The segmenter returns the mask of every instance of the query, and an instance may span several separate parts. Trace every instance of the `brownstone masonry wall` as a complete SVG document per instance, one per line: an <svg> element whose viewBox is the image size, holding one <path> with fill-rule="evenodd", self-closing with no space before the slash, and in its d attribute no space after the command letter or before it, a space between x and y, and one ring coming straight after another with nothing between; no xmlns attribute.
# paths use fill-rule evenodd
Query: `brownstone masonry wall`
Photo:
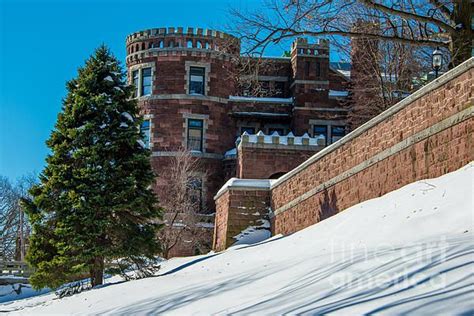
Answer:
<svg viewBox="0 0 474 316"><path fill-rule="evenodd" d="M255 135L250 135L244 134L238 147L237 177L243 179L275 179L286 173L296 167L315 153L325 147L321 139L318 145L318 139L309 137L306 133L303 137L296 137L291 134L286 136L270 135L265 135L261 132Z"/></svg>
<svg viewBox="0 0 474 316"><path fill-rule="evenodd" d="M277 180L271 187L271 203L273 212L272 229L274 234L287 234L305 228L360 202L380 196L417 180L436 177L455 170L474 160L473 132L474 128L473 112L474 57L424 87L330 146L322 150L296 168Z"/></svg>
<svg viewBox="0 0 474 316"><path fill-rule="evenodd" d="M232 178L226 184L216 195L216 217L215 219L213 249L217 251L221 251L232 245L235 241L234 237L249 226L258 226L261 219L268 218L270 203L270 180L243 180Z"/></svg>

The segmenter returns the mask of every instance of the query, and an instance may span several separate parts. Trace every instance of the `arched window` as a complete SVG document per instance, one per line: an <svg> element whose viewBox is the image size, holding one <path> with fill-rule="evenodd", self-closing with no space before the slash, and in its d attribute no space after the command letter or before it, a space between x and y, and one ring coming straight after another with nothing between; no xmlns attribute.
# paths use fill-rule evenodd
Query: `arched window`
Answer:
<svg viewBox="0 0 474 316"><path fill-rule="evenodd" d="M164 48L164 44L163 41L159 41L158 47L160 48Z"/></svg>
<svg viewBox="0 0 474 316"><path fill-rule="evenodd" d="M146 48L146 46L144 42L142 44L142 50L145 50Z"/></svg>
<svg viewBox="0 0 474 316"><path fill-rule="evenodd" d="M187 43L187 48L193 48L193 44L191 40L188 40Z"/></svg>
<svg viewBox="0 0 474 316"><path fill-rule="evenodd" d="M135 52L138 52L139 50L139 44L136 44L135 47Z"/></svg>
<svg viewBox="0 0 474 316"><path fill-rule="evenodd" d="M201 41L197 41L196 43L196 47L198 48L202 48L202 44Z"/></svg>
<svg viewBox="0 0 474 316"><path fill-rule="evenodd" d="M154 47L154 46L153 42L149 42L149 48L148 46L149 49Z"/></svg>
<svg viewBox="0 0 474 316"><path fill-rule="evenodd" d="M205 49L210 49L210 47L209 42L205 42Z"/></svg>
<svg viewBox="0 0 474 316"><path fill-rule="evenodd" d="M170 41L168 44L168 47L173 48L174 46L174 41Z"/></svg>
<svg viewBox="0 0 474 316"><path fill-rule="evenodd" d="M181 41L178 40L176 43L177 45L175 46L179 47L183 47L181 45Z"/></svg>

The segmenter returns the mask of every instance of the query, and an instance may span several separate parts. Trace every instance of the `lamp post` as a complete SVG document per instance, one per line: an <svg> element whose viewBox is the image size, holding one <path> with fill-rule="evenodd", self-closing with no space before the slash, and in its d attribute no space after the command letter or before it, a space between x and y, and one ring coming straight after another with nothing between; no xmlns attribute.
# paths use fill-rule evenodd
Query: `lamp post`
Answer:
<svg viewBox="0 0 474 316"><path fill-rule="evenodd" d="M433 51L432 56L432 66L435 71L435 78L439 77L438 76L438 73L442 65L442 60L443 62L442 56L442 52L438 49L440 48L435 48L437 49Z"/></svg>

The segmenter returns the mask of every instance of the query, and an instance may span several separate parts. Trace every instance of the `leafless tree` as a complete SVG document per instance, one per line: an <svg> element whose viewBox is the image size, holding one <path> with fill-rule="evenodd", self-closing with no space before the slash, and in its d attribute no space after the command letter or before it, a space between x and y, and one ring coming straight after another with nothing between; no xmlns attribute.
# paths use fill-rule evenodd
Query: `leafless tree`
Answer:
<svg viewBox="0 0 474 316"><path fill-rule="evenodd" d="M230 60L229 66L225 68L227 76L227 81L233 84L237 95L244 96L260 97L281 96L284 91L279 87L274 86L265 81L260 80L260 76L268 74L273 75L281 70L282 65L280 65L271 60L264 58L260 55L252 52L240 52L240 46L237 45L235 38L230 37L220 41L220 50L217 54L226 55Z"/></svg>
<svg viewBox="0 0 474 316"><path fill-rule="evenodd" d="M273 43L278 43L286 39L299 36L341 36L370 38L412 45L445 48L450 52L451 58L450 66L454 66L471 57L472 41L471 17L473 5L470 0L402 0L396 1L378 0L267 0L263 9L259 11L240 11L235 9L231 12L234 19L234 31L244 42L244 51L256 53L262 53L267 46ZM359 31L352 28L357 19L370 20L376 20L380 26L379 31L375 32Z"/></svg>
<svg viewBox="0 0 474 316"><path fill-rule="evenodd" d="M343 39L334 44L341 54L351 56L352 69L349 90L351 91L350 122L352 129L360 125L388 108L421 86L423 75L430 71L431 67L425 60L427 52L425 48L399 42L382 41L372 38L357 37L350 39ZM367 32L375 32L379 27L378 23L369 21L358 21L352 28L357 31L367 30Z"/></svg>
<svg viewBox="0 0 474 316"><path fill-rule="evenodd" d="M159 237L162 248L162 256L167 259L175 247L182 243L189 243L195 248L200 248L207 240L204 227L202 211L202 185L206 177L206 173L201 166L198 159L194 158L189 150L179 149L171 160L170 164L166 172L160 175L164 180L165 184L160 191L160 205L164 210L163 222L164 226L159 233Z"/></svg>
<svg viewBox="0 0 474 316"><path fill-rule="evenodd" d="M21 178L14 184L6 177L0 176L0 260L24 260L28 238L30 231L30 226L26 217L20 204L21 199L28 196L28 190L35 182L37 178L33 175L29 175Z"/></svg>

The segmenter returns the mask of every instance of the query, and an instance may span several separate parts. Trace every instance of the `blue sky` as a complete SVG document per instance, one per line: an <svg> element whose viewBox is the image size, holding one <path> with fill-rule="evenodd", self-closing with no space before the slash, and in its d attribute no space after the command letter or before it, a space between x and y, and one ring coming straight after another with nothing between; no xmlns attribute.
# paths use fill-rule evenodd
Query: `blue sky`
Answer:
<svg viewBox="0 0 474 316"><path fill-rule="evenodd" d="M0 0L0 174L13 179L30 172L40 172L44 165L44 160L48 152L45 142L54 126L57 115L61 108L61 100L66 95L65 82L76 76L76 71L100 43L105 43L122 62L125 57L125 38L127 34L146 28L169 26L190 26L215 29L221 29L227 22L226 16L230 6L245 9L260 8L261 2L257 0L156 0L152 1L114 0ZM281 55L283 48L273 48L269 55Z"/></svg>

